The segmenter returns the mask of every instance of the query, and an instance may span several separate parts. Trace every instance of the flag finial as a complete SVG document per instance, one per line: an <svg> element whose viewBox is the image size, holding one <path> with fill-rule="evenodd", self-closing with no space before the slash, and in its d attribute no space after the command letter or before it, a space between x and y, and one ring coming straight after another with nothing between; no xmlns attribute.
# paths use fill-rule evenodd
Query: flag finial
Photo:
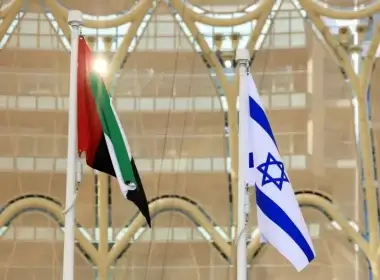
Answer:
<svg viewBox="0 0 380 280"><path fill-rule="evenodd" d="M250 59L249 51L246 49L237 49L236 54L236 59L238 62L241 61L249 61Z"/></svg>
<svg viewBox="0 0 380 280"><path fill-rule="evenodd" d="M245 69L245 74L244 71L239 73L244 74L249 75L250 71L250 66L249 68L250 60L250 55L248 50L246 49L238 49L236 52L235 60L236 60L238 66L242 68L240 69Z"/></svg>
<svg viewBox="0 0 380 280"><path fill-rule="evenodd" d="M80 11L76 10L70 10L68 14L68 22L70 26L75 26L79 27L82 26L83 22L83 15Z"/></svg>

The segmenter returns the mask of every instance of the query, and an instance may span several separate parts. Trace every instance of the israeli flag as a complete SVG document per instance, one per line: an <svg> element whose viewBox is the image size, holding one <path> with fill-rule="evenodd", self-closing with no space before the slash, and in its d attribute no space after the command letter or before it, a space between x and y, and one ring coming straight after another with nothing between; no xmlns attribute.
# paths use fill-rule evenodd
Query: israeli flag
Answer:
<svg viewBox="0 0 380 280"><path fill-rule="evenodd" d="M263 107L256 87L252 77L250 75L240 78L245 80L240 82L239 111L239 137L242 137L239 142L241 146L240 156L245 158L244 160L240 159L240 163L245 162L244 167L240 168L243 177L246 184L255 187L256 193L257 214L258 218L258 225L261 236L261 242L269 242L300 271L308 265L315 257L315 253L310 236L283 162L280 155L272 129Z"/></svg>

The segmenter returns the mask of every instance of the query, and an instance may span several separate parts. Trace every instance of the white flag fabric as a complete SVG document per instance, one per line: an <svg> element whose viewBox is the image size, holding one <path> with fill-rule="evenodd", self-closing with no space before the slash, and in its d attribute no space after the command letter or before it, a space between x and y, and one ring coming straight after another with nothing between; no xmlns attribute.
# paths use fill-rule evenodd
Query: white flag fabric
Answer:
<svg viewBox="0 0 380 280"><path fill-rule="evenodd" d="M280 155L278 149L270 124L263 107L255 84L251 75L244 78L244 85L241 83L239 102L239 137L244 137L238 142L242 144L239 156L246 158L238 162L245 162L244 167L240 168L246 184L255 187L259 231L262 237L260 242L269 242L300 271L308 265L315 257L315 253L309 233L291 184Z"/></svg>

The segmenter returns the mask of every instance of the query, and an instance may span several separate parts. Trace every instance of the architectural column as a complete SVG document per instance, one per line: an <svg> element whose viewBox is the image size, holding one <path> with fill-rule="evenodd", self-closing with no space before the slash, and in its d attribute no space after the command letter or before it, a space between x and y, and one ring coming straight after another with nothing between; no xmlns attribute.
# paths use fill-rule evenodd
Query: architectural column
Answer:
<svg viewBox="0 0 380 280"><path fill-rule="evenodd" d="M308 99L308 105L310 109L307 132L308 167L317 178L323 178L325 175L325 162L324 141L325 143L324 134L325 107L324 94L324 71L325 51L314 35L312 39L312 48L308 63L308 81L307 85Z"/></svg>
<svg viewBox="0 0 380 280"><path fill-rule="evenodd" d="M351 60L351 53L357 49L362 47L360 41L356 42L352 40L351 30L347 27L340 27L338 37L334 36L324 22L322 17L353 19L367 17L374 13L376 8L372 7L367 10L365 14L360 15L354 11L343 11L333 10L326 8L318 8L312 1L306 0L299 1L303 7L308 13L310 20L314 22L314 27L320 32L340 66L344 70L347 77L357 98L357 104L360 141L359 143L362 159L361 167L363 170L364 187L364 192L368 213L368 249L365 253L372 267L373 279L380 279L378 271L378 265L380 252L379 245L379 235L377 197L376 188L374 180L373 158L368 118L368 112L366 96L369 83L370 83L370 76L375 60L375 56L380 40L380 25L373 25L370 20L368 28L373 28L373 36L370 45L366 54L361 57L362 61L360 72L357 74ZM363 33L363 29L358 25L356 31L358 34ZM346 232L347 236L352 235Z"/></svg>

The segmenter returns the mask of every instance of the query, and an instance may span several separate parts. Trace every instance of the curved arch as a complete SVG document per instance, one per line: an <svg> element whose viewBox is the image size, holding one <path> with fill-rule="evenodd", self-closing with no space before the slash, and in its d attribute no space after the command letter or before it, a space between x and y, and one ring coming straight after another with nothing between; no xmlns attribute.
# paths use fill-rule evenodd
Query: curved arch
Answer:
<svg viewBox="0 0 380 280"><path fill-rule="evenodd" d="M18 199L14 199L15 202L11 204L8 203L7 205L0 214L0 226L7 224L14 219L16 215L21 212L26 213L28 209L33 208L48 212L52 217L53 215L55 221L60 225L64 224L64 220L65 218L62 212L62 207L51 200L46 199L46 196L39 196L35 197L21 197ZM83 250L97 266L98 263L98 258L97 253L93 245L82 234L77 227L75 230L75 237L78 242Z"/></svg>
<svg viewBox="0 0 380 280"><path fill-rule="evenodd" d="M339 42L339 40L333 36L326 25L323 21L322 16L327 16L335 18L352 19L366 17L376 12L380 7L380 3L375 3L358 11L344 12L324 8L309 0L298 0L307 13L309 18L314 24L314 26L318 31L334 55L340 62L341 67L346 74L357 97L358 103L360 137L360 149L363 157L362 164L364 179L366 186L365 197L368 207L368 235L369 239L366 243L370 250L365 252L367 256L373 263L376 259L376 250L379 246L378 210L377 204L378 196L376 192L375 183L372 179L373 177L373 166L370 131L366 116L367 112L366 103L367 87L369 83L369 79L376 57L375 55L380 41L379 25L372 25L374 31L367 52L363 57L360 72L356 73L352 65L349 54Z"/></svg>
<svg viewBox="0 0 380 280"><path fill-rule="evenodd" d="M363 8L359 8L358 10L346 11L340 10L331 6L324 6L316 1L310 0L297 0L304 9L306 8L314 11L321 15L331 18L338 19L352 20L360 18L365 18L377 13L378 10L380 10L380 2L376 1Z"/></svg>
<svg viewBox="0 0 380 280"><path fill-rule="evenodd" d="M119 26L126 23L134 20L145 11L147 6L152 7L154 1L146 0L141 0L132 7L128 12L121 15L115 18L107 20L98 20L84 19L82 24L86 27L91 28L110 28ZM46 7L52 10L56 10L61 16L67 19L69 10L61 5L55 0L45 0ZM18 1L23 1L21 0L15 0Z"/></svg>
<svg viewBox="0 0 380 280"><path fill-rule="evenodd" d="M220 27L226 27L230 26L239 25L257 18L266 10L268 6L273 6L274 2L273 0L263 0L258 4L254 10L247 12L243 15L237 18L227 19L213 18L206 15L200 14L194 11L186 4L181 0L171 0L172 7L180 14L185 14L190 17L196 22L199 22L204 24L209 25Z"/></svg>
<svg viewBox="0 0 380 280"><path fill-rule="evenodd" d="M4 4L1 6L0 7L0 17L2 17L6 15L9 11L9 10L12 6L17 0L12 0L8 2L9 3Z"/></svg>
<svg viewBox="0 0 380 280"><path fill-rule="evenodd" d="M182 200L187 202L193 205L200 210L203 214L208 220L212 226L217 226L217 224L207 212L195 201L188 197L182 195L172 194L166 194L158 196L157 196L149 200L149 205L155 202L155 201L167 198L174 198ZM139 214L139 212L135 212L137 213L127 222L125 226L126 226L130 225L133 221ZM165 209L164 212L165 212L171 209ZM178 209L173 209L176 210Z"/></svg>
<svg viewBox="0 0 380 280"><path fill-rule="evenodd" d="M175 210L182 213L197 225L202 226L214 241L214 244L227 259L231 259L231 245L226 242L214 228L216 223L212 221L209 215L194 201L188 198L174 195L168 196L154 198L149 204L152 215L156 216L164 212ZM336 221L346 234L348 238L358 245L365 254L369 256L369 248L363 237L350 226L346 218L341 214L330 200L326 199L326 194L308 190L298 192L297 199L302 207L314 207L330 219ZM62 207L50 197L44 196L29 195L12 199L13 203L8 203L0 214L0 225L4 225L10 222L14 218L15 214L34 208L47 211L54 217L58 224L64 224L64 217L62 213ZM132 237L138 230L146 224L145 220L139 212L132 221L126 234L111 249L108 255L108 264L112 264L120 254L122 254ZM75 234L77 240L84 250L95 263L97 263L97 254L96 250L77 228ZM259 241L258 235L249 243L247 256L250 260L255 256L262 247Z"/></svg>
<svg viewBox="0 0 380 280"><path fill-rule="evenodd" d="M182 197L176 196L167 196L155 199L150 205L152 215L157 215L163 212L176 210L184 214L196 224L202 226L212 238L215 242L215 244L229 260L231 257L231 245L224 241L219 234L214 228L215 223L209 220L209 216L205 212L197 203L187 198L184 201ZM301 207L314 207L329 219L337 222L349 239L353 240L354 243L358 244L362 251L368 256L369 250L368 245L360 233L355 231L344 216L338 210L331 199L326 193L308 190L298 191L296 195ZM134 217L130 223L128 232L122 238L119 242L115 243L114 247L112 248L108 257L108 264L111 264L125 249L129 244L129 242L138 229L146 225L145 221L140 213ZM259 241L258 234L248 245L247 256L251 260L263 246Z"/></svg>
<svg viewBox="0 0 380 280"><path fill-rule="evenodd" d="M297 199L300 205L304 207L314 207L327 217L337 222L344 232L345 232L346 236L359 246L360 248L367 257L371 256L370 253L368 244L360 233L355 231L352 226L348 223L347 219L340 213L334 204L327 200L322 196L315 193L301 193L297 195ZM250 243L247 250L249 260L259 249L261 245L258 234Z"/></svg>
<svg viewBox="0 0 380 280"><path fill-rule="evenodd" d="M162 195L152 198L148 203L150 205L156 201L163 199L170 198L178 199L189 203L193 205L205 216L212 227L218 226L218 225L206 211L195 201L188 197L174 194L165 194L167 195ZM197 224L193 217L186 212L180 209L171 209L167 208L159 212L154 213L152 216L152 220L158 215L163 213L170 212L176 212L181 214L187 218L196 226L202 226L199 224ZM214 242L211 242L214 247L215 247L222 256L224 258L228 261L231 259L223 252L218 244ZM124 227L129 227L132 222L139 216L139 212L136 211L135 215L128 221ZM219 227L219 231L223 231L224 235L227 236L229 235L220 227ZM122 254L129 248L124 248L120 254ZM117 258L121 255L119 255L115 258ZM145 222L145 226L147 225Z"/></svg>
<svg viewBox="0 0 380 280"><path fill-rule="evenodd" d="M176 210L182 213L188 217L196 224L204 228L214 241L216 245L225 256L230 260L231 252L231 247L220 235L214 228L214 225L211 224L207 216L197 206L186 200L184 200L178 197L164 197L153 201L149 204L151 215L156 216L167 211ZM147 224L141 213L139 213L132 221L129 226L129 229L126 233L111 249L108 255L108 265L112 264L128 245L134 234L142 227Z"/></svg>
<svg viewBox="0 0 380 280"><path fill-rule="evenodd" d="M215 12L211 10L204 7L202 7L198 4L193 4L191 1L191 0L187 2L188 7L189 6L191 6L195 8L205 14L213 14L224 15L228 15L234 13L247 13L247 11L245 10L253 8L257 6L257 3L254 2L250 4L246 4L241 8L240 8L235 11L219 12Z"/></svg>
<svg viewBox="0 0 380 280"><path fill-rule="evenodd" d="M50 218L56 222L61 228L65 225L58 221L56 216L52 215L53 214L48 211L45 210L47 209L37 208L29 208L27 209L21 210L13 216L11 220L8 221L6 225L10 224L19 217L24 214L34 212L38 212L45 216L49 217ZM76 242L75 245L80 252L84 257L86 259L92 264L94 264L94 261L87 253L83 248L83 246L78 242ZM84 229L79 225L81 224L77 223L77 227ZM9 229L9 226L8 228L2 233L6 233Z"/></svg>
<svg viewBox="0 0 380 280"><path fill-rule="evenodd" d="M247 259L248 263L254 263L257 256L258 257L267 248L267 244L261 243L253 253L252 255L247 255ZM300 207L305 208L313 208L311 209L316 210L319 212L328 219L329 223L333 221L332 217L328 216L326 212L322 209L317 207L315 207L315 205L304 204L300 204ZM373 263L366 254L362 251L359 253L363 253L360 255L363 256L368 263L369 267L373 265ZM350 239L347 239L348 243L352 245L356 244ZM337 230L334 226L333 229ZM340 241L337 242L340 243Z"/></svg>
<svg viewBox="0 0 380 280"><path fill-rule="evenodd" d="M200 226L200 225L196 223L193 219L191 215L184 211L179 209L165 209L159 212L158 212L151 216L152 220L154 220L158 215L166 213L173 212L179 214L180 214L188 219L192 224L196 226ZM229 256L225 254L217 243L213 241L209 241L210 244L216 249L223 259L229 262L231 261ZM116 261L121 258L124 253L130 248L131 244L132 243L127 243L124 248L121 249L119 255L115 255L115 261ZM146 222L141 226L145 227L144 232L143 230L143 234L146 230L147 223ZM140 234L135 240L138 240L141 236ZM132 233L131 234L131 239L132 237L136 232ZM109 266L110 265L112 264L112 260L110 260ZM229 242L225 242L229 245L231 243ZM222 230L221 228L218 229ZM136 217L138 216L137 214Z"/></svg>
<svg viewBox="0 0 380 280"><path fill-rule="evenodd" d="M114 14L121 15L128 13L129 13L129 11L133 10L136 5L139 4L140 1L139 0L135 0L135 2L129 7L117 12L118 13L106 14L97 14L85 13L86 16L93 17L97 17L109 16ZM65 6L62 2L64 1L56 0L57 3L62 7L68 10L68 11L72 9L72 8Z"/></svg>
<svg viewBox="0 0 380 280"><path fill-rule="evenodd" d="M296 196L304 194L314 194L325 199L330 202L333 203L333 199L331 195L325 192L319 190L305 189L301 189L303 190L299 190L295 191Z"/></svg>
<svg viewBox="0 0 380 280"><path fill-rule="evenodd" d="M6 34L14 19L22 8L23 1L17 0L15 0L9 4L6 8L5 10L0 10L0 18L2 18L2 21L0 25L0 40L2 40Z"/></svg>
<svg viewBox="0 0 380 280"><path fill-rule="evenodd" d="M7 202L0 211L0 214L8 207L12 204L16 203L18 201L29 198L36 198L46 200L51 202L62 208L63 206L61 202L54 198L46 195L38 194L24 194L26 195L21 195L14 198ZM59 225L63 225L56 217L54 214L49 212L45 209L39 208L34 209L37 211L42 211L46 213L56 221ZM7 222L8 225L10 223L21 214L27 212L32 211L34 210L27 209L23 209L18 212L14 214L12 219ZM86 230L81 226L80 222L76 221L76 224L78 228L83 228L81 229ZM0 222L0 227L2 226Z"/></svg>
<svg viewBox="0 0 380 280"><path fill-rule="evenodd" d="M62 203L52 197L40 194L24 194L26 195L21 195L14 198L7 202L3 208L1 209L0 210L0 214L10 205L20 200L28 198L38 198L50 201L59 206L62 206ZM0 224L1 226L1 222Z"/></svg>

